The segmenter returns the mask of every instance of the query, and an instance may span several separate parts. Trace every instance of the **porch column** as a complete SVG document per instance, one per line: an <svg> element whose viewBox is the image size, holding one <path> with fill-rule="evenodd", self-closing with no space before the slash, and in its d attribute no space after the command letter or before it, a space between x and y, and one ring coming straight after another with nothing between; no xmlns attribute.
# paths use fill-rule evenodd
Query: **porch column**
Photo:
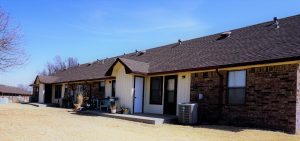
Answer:
<svg viewBox="0 0 300 141"><path fill-rule="evenodd" d="M45 89L45 85L43 84L39 84L39 97L38 102L40 103L44 103Z"/></svg>

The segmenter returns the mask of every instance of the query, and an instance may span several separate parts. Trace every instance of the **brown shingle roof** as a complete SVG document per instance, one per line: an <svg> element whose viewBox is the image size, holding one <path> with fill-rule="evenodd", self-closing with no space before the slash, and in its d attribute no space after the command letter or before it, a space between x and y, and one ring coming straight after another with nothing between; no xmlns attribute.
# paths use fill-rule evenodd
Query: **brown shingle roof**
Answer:
<svg viewBox="0 0 300 141"><path fill-rule="evenodd" d="M126 73L144 74L147 74L149 69L149 64L147 63L133 60L124 58L118 58L111 66L105 74L106 76L110 76L112 73L113 69L117 62L120 62L125 68Z"/></svg>
<svg viewBox="0 0 300 141"><path fill-rule="evenodd" d="M202 69L249 64L267 63L279 61L296 60L300 60L300 15L296 15L288 18L279 19L280 27L277 29L272 25L273 21L271 21L255 25L233 30L231 32L231 36L227 38L219 40L221 34L216 34L186 41L184 41L180 44L176 43L160 47L149 49L142 53L141 54L133 53L108 59L104 64L100 62L89 65L85 64L77 67L71 68L65 71L59 72L53 76L59 77L59 81L69 81L90 79L105 78L105 74L116 60L117 57L125 63L130 70L140 72L146 72L150 74L178 71L184 71L198 69Z"/></svg>
<svg viewBox="0 0 300 141"><path fill-rule="evenodd" d="M147 74L149 71L149 64L144 62L138 61L133 60L124 58L120 58L121 61L130 69L132 73L145 74Z"/></svg>
<svg viewBox="0 0 300 141"><path fill-rule="evenodd" d="M240 65L244 63L257 63L265 61L268 62L272 60L289 59L299 59L300 55L300 15L296 16L290 17L279 20L280 24L280 28L276 30L274 26L268 26L274 21L259 24L239 29L233 30L231 36L225 39L218 40L221 34L216 34L186 41L184 41L179 45L177 43L147 50L142 56L130 55L125 58L145 62L150 64L149 73L163 72L180 70L204 68L231 65Z"/></svg>
<svg viewBox="0 0 300 141"><path fill-rule="evenodd" d="M29 92L16 87L8 86L4 85L0 85L0 93L13 94L27 95L31 95L31 93Z"/></svg>
<svg viewBox="0 0 300 141"><path fill-rule="evenodd" d="M59 78L60 77L54 76L38 76L40 83L43 83L48 84L56 82Z"/></svg>
<svg viewBox="0 0 300 141"><path fill-rule="evenodd" d="M105 73L114 62L116 58L107 58L109 59L99 60L101 61L96 61L92 63L83 64L76 67L68 68L70 69L60 71L50 76L46 76L46 81L44 82L51 83L68 82L85 80L89 80L100 79L110 78L112 77L107 77L106 78ZM40 78L45 76L37 76Z"/></svg>

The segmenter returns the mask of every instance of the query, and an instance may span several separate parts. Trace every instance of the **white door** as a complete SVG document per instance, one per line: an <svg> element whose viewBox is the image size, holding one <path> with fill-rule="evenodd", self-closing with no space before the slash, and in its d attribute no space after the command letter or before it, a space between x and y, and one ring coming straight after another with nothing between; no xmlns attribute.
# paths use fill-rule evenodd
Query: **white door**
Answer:
<svg viewBox="0 0 300 141"><path fill-rule="evenodd" d="M134 113L142 113L143 103L143 96L144 82L144 78L142 77L135 77L135 93L134 97L135 95L134 100Z"/></svg>

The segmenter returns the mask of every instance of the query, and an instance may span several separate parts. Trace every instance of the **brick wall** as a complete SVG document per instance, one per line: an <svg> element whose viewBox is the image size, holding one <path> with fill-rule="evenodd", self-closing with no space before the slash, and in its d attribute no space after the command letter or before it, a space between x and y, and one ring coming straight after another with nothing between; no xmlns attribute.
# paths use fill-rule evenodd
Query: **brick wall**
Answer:
<svg viewBox="0 0 300 141"><path fill-rule="evenodd" d="M297 75L299 64L294 64L292 65L283 65L277 66L261 67L246 69L247 73L246 88L246 97L244 105L231 106L226 104L227 88L227 71L218 71L223 78L220 83L220 78L217 72L205 72L192 74L191 87L191 101L197 101L199 104L199 116L201 121L214 124L219 123L232 125L247 126L259 128L265 128L284 131L287 132L292 133L296 132L296 124L299 126L299 117L297 124L296 122L296 101L299 108L299 100L297 103L296 94L300 94L300 92L296 92L297 84ZM201 100L197 100L198 93L202 93L205 97Z"/></svg>
<svg viewBox="0 0 300 141"><path fill-rule="evenodd" d="M204 98L200 101L198 101L199 103L199 113L200 115L198 116L200 121L211 122L209 123L214 123L219 120L218 119L220 112L220 108L224 103L224 94L222 91L222 97L223 99L220 106L219 99L219 87L220 79L217 73L215 72L208 72L204 73L200 73L192 74L191 83L191 101L195 102L196 100L197 102L198 95L199 93L203 94ZM226 73L224 72L220 72L223 76L224 77L223 84L226 84L225 79L226 81Z"/></svg>
<svg viewBox="0 0 300 141"><path fill-rule="evenodd" d="M298 66L297 75L297 94L296 109L296 132L299 133L300 133L300 66Z"/></svg>

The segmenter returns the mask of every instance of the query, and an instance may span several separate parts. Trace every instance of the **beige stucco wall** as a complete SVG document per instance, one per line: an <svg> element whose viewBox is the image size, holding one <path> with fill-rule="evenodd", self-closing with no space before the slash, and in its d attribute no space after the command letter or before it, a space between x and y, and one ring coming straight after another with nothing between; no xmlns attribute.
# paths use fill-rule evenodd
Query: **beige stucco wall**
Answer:
<svg viewBox="0 0 300 141"><path fill-rule="evenodd" d="M125 69L120 63L117 63L114 68L112 75L116 77L116 97L120 98L119 99L118 103L119 105L130 109L131 114L132 112L133 103L134 81L134 76L130 74L126 74Z"/></svg>
<svg viewBox="0 0 300 141"><path fill-rule="evenodd" d="M62 90L61 98L55 98L55 86L53 83L52 88L52 92L51 97L52 103L58 103L59 101L59 105L62 106L62 100L65 94L65 90L67 83L62 83L64 84L56 84L58 85L62 85L62 89L61 92ZM111 81L113 80L105 80L105 97L110 96L111 98L112 85ZM44 103L44 97L43 95L43 100L42 100L43 102L41 103ZM42 86L43 88L45 87L43 86ZM41 90L40 93L42 92ZM40 87L41 89L41 86Z"/></svg>
<svg viewBox="0 0 300 141"><path fill-rule="evenodd" d="M111 97L112 89L112 80L105 80L105 98L109 96L110 97Z"/></svg>
<svg viewBox="0 0 300 141"><path fill-rule="evenodd" d="M179 73L178 76L178 83L177 87L178 85L177 92L177 103L190 102L190 93L191 77L191 73ZM177 116L178 114L178 108L177 110ZM185 76L185 78L182 77Z"/></svg>
<svg viewBox="0 0 300 141"><path fill-rule="evenodd" d="M39 85L39 97L38 102L40 103L44 103L44 99L45 89L45 85L41 83Z"/></svg>
<svg viewBox="0 0 300 141"><path fill-rule="evenodd" d="M191 73L187 72L183 73L172 74L160 75L156 75L159 76L176 75L178 76L177 80L177 103L188 102L190 101L190 91L191 77ZM144 113L150 113L159 114L163 114L164 95L164 87L163 88L163 96L162 105L156 105L150 104L150 77L145 77L145 86L144 105ZM163 80L163 85L164 85L164 81ZM185 78L182 77L185 76ZM178 109L177 112L178 114Z"/></svg>
<svg viewBox="0 0 300 141"><path fill-rule="evenodd" d="M144 98L144 113L150 113L159 114L163 114L163 110L164 96L162 98L162 105L156 105L150 104L150 77L145 77L145 83ZM163 86L163 90L164 92L164 88Z"/></svg>
<svg viewBox="0 0 300 141"><path fill-rule="evenodd" d="M130 109L130 112L132 112L133 103L134 87L134 75L130 74L126 74L125 69L120 63L117 63L113 71L112 76L116 76L116 95L119 99L118 103L118 106L122 106L126 107ZM174 75L178 75L177 88L177 103L185 102L189 102L190 100L190 91L191 73L178 73L176 74L172 74L162 75L160 76ZM161 105L153 105L149 104L150 100L150 77L146 75L145 79L144 100L144 113L148 113L163 114L164 94L164 89L163 92L163 104ZM55 85L52 85L52 103L58 103L59 101L60 107L62 104L62 98L64 97L66 84L62 84L62 97L58 99L55 99ZM112 85L111 80L105 80L105 97L111 96L112 89ZM44 91L45 85L40 83L39 100L40 103L44 103ZM185 75L185 78L181 77Z"/></svg>

